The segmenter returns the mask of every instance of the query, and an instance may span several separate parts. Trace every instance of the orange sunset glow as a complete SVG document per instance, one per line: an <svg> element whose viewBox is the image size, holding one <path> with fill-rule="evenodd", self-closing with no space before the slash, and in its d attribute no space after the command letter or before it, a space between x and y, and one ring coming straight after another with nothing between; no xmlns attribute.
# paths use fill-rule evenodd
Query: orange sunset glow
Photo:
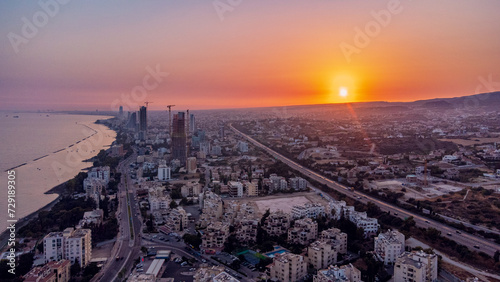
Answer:
<svg viewBox="0 0 500 282"><path fill-rule="evenodd" d="M31 38L23 41L13 35L23 36L22 16L29 17L39 9L36 3L2 3L1 15L3 35L0 53L3 67L0 71L1 109L72 109L77 103L88 109L109 110L116 101L130 100L134 87L141 86L149 66L169 75L129 105L142 105L145 100L153 101L151 110L164 110L164 105L174 104L195 109L261 107L266 106L374 101L408 101L438 97L450 97L474 94L480 83L477 78L498 75L500 42L498 25L492 22L500 8L499 1L485 1L480 5L472 1L449 1L426 1L357 1L289 1L285 2L245 1L222 14L208 1L194 1L187 3L131 3L125 6L114 2L103 5L96 1L69 3Z"/></svg>

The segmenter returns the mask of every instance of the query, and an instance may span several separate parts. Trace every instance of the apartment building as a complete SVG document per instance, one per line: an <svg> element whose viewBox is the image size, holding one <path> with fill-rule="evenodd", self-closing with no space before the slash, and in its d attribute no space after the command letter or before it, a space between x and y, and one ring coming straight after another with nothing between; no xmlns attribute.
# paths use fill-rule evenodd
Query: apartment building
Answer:
<svg viewBox="0 0 500 282"><path fill-rule="evenodd" d="M309 218L303 218L305 219L300 219L296 221L294 227L288 230L288 242L292 244L296 244L307 245L312 242L317 238L318 234L318 223L313 220Z"/></svg>
<svg viewBox="0 0 500 282"><path fill-rule="evenodd" d="M218 221L213 223L209 224L205 230L202 236L202 244L201 249L203 253L209 254L213 254L221 252L224 248L224 244L229 236L229 224Z"/></svg>
<svg viewBox="0 0 500 282"><path fill-rule="evenodd" d="M248 182L245 184L246 188L247 196L251 197L255 197L258 196L258 185L254 183L250 182Z"/></svg>
<svg viewBox="0 0 500 282"><path fill-rule="evenodd" d="M290 216L282 211L276 211L278 212L271 213L267 219L266 218L265 224L263 227L270 236L279 236L287 233L290 226Z"/></svg>
<svg viewBox="0 0 500 282"><path fill-rule="evenodd" d="M223 202L221 198L216 194L212 192L207 191L200 194L199 198L200 200L200 208L202 209L202 213L198 222L198 226L202 228L206 227L211 223L220 220L223 214Z"/></svg>
<svg viewBox="0 0 500 282"><path fill-rule="evenodd" d="M233 181L229 181L228 183L229 193L231 197L243 197L243 185L241 182Z"/></svg>
<svg viewBox="0 0 500 282"><path fill-rule="evenodd" d="M308 255L307 259L308 263L312 265L314 269L318 270L328 268L328 266L332 265L337 263L337 252L334 246L330 244L330 242L326 240L317 240L309 245L307 249L307 253Z"/></svg>
<svg viewBox="0 0 500 282"><path fill-rule="evenodd" d="M304 258L300 255L289 253L282 254L278 254L274 257L273 262L270 267L270 273L271 279L275 279L281 281L293 282L302 280L307 274L307 264Z"/></svg>
<svg viewBox="0 0 500 282"><path fill-rule="evenodd" d="M195 274L193 276L194 281L197 282L223 282L221 281L230 282L236 282L240 281L238 280L232 276L225 272L225 268L220 266L213 266L211 267L202 267L196 270Z"/></svg>
<svg viewBox="0 0 500 282"><path fill-rule="evenodd" d="M323 270L319 270L317 274L313 278L313 282L333 282L331 281L340 282L361 282L361 271L359 270L351 264L347 264L349 265L344 265L339 267L337 266L331 266ZM394 281L399 281L398 279Z"/></svg>
<svg viewBox="0 0 500 282"><path fill-rule="evenodd" d="M329 228L331 229L324 230L321 232L320 237L321 240L325 240L329 241L331 245L333 245L338 253L345 254L347 253L347 234L342 232L341 231L340 229L336 228Z"/></svg>
<svg viewBox="0 0 500 282"><path fill-rule="evenodd" d="M165 217L165 226L172 232L179 232L185 229L188 225L188 216L185 210L181 207L177 207L177 208L171 210L169 214Z"/></svg>
<svg viewBox="0 0 500 282"><path fill-rule="evenodd" d="M293 219L298 219L306 217L309 218L315 218L325 216L325 208L323 205L315 203L305 203L307 204L293 206L291 211L291 215Z"/></svg>
<svg viewBox="0 0 500 282"><path fill-rule="evenodd" d="M289 178L289 185L290 189L299 190L306 190L307 188L307 181L303 178L299 177Z"/></svg>
<svg viewBox="0 0 500 282"><path fill-rule="evenodd" d="M397 231L389 230L385 233L381 233L376 237L374 239L374 250L375 254L379 260L384 262L384 264L394 263L401 253L403 253L405 248L405 236L401 233Z"/></svg>
<svg viewBox="0 0 500 282"><path fill-rule="evenodd" d="M438 260L437 255L424 253L423 251L414 251L412 252L406 252L400 255L396 260L394 267L394 281L401 281L424 282L432 282L437 281L438 269Z"/></svg>
<svg viewBox="0 0 500 282"><path fill-rule="evenodd" d="M69 260L62 260L60 261L51 261L44 265L40 267L36 267L32 269L26 274L24 276L24 281L29 282L68 282L70 279L70 268L71 264Z"/></svg>
<svg viewBox="0 0 500 282"><path fill-rule="evenodd" d="M91 229L81 229L67 228L62 232L52 232L45 236L44 241L44 256L46 262L53 261L59 261L63 259L69 260L72 264L78 262L83 267L87 265L90 262L92 249L91 242Z"/></svg>
<svg viewBox="0 0 500 282"><path fill-rule="evenodd" d="M257 235L258 225L259 221L256 219L241 219L243 220L239 220L239 222L236 227L237 232L236 233L236 237L238 241L245 245L251 244L255 243L257 239Z"/></svg>

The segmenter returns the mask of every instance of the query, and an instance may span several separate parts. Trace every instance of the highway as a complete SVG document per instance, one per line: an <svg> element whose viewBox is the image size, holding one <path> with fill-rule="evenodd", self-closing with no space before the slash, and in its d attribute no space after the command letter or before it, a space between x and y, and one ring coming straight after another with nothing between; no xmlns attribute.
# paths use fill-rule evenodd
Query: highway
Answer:
<svg viewBox="0 0 500 282"><path fill-rule="evenodd" d="M117 171L121 172L121 181L118 186L117 196L119 197L119 205L117 213L117 217L120 227L117 240L111 254L110 258L101 270L91 281L115 281L118 277L119 272L125 268L124 275L128 275L135 259L140 256L142 219L135 214L140 214L139 208L136 206L135 193L133 182L129 175L130 165L136 158L136 154L133 154L118 165ZM121 258L116 261L116 257Z"/></svg>
<svg viewBox="0 0 500 282"><path fill-rule="evenodd" d="M372 202L378 206L383 211L388 212L403 219L412 216L415 220L417 226L426 228L431 227L435 228L441 232L442 236L446 236L458 243L466 246L470 249L476 251L481 251L492 256L496 250L500 250L500 245L486 239L467 233L463 231L459 231L445 224L423 217L419 214L415 214L409 211L356 191L347 190L348 188L321 175L297 163L278 153L247 135L234 128L232 124L228 126L236 133L245 138L255 146L265 151L284 163L312 179L317 181L322 184L326 184L330 188L344 194L349 197L365 203ZM317 193L322 191L315 189ZM331 199L330 195L325 195Z"/></svg>

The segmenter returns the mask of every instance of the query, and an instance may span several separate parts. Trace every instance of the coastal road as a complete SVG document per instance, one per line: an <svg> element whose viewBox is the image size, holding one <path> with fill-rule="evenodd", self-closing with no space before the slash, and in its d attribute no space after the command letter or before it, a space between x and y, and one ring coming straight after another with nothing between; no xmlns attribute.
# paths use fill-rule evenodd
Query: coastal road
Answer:
<svg viewBox="0 0 500 282"><path fill-rule="evenodd" d="M132 154L129 158L121 162L117 168L117 171L121 172L121 181L118 186L117 196L119 200L119 205L117 213L117 217L120 229L116 243L117 245L113 250L110 258L100 272L96 275L92 281L115 281L118 277L122 269L125 276L129 273L135 259L140 255L142 220L138 214L141 214L137 205L136 206L135 191L133 181L129 175L130 165L136 158L136 154Z"/></svg>
<svg viewBox="0 0 500 282"><path fill-rule="evenodd" d="M426 228L431 227L441 231L442 235L446 236L460 244L467 246L470 250L481 251L493 256L496 250L500 250L500 246L489 240L461 231L459 231L447 225L424 217L380 200L359 192L350 190L346 187L323 176L301 165L278 153L247 135L234 128L232 124L228 126L236 133L245 138L255 146L265 151L284 163L312 179L333 189L349 197L360 201L364 203L372 202L378 206L382 211L388 212L403 219L413 216L417 226ZM331 200L333 200L329 195L325 195ZM316 189L316 192L321 193L323 192Z"/></svg>

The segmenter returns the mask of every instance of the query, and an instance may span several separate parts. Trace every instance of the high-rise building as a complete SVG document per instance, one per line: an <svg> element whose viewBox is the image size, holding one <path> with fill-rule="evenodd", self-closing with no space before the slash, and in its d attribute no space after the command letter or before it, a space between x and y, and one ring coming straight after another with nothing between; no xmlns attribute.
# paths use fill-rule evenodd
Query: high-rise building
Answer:
<svg viewBox="0 0 500 282"><path fill-rule="evenodd" d="M119 117L122 117L123 115L123 106L120 106L119 109Z"/></svg>
<svg viewBox="0 0 500 282"><path fill-rule="evenodd" d="M224 125L221 125L219 129L219 137L223 140L225 137L225 130Z"/></svg>
<svg viewBox="0 0 500 282"><path fill-rule="evenodd" d="M190 114L189 119L189 126L190 132L191 134L195 132L196 131L195 124L195 118L194 114Z"/></svg>
<svg viewBox="0 0 500 282"><path fill-rule="evenodd" d="M189 157L188 159L187 157L186 168L187 172L190 173L196 173L197 168L196 157Z"/></svg>
<svg viewBox="0 0 500 282"><path fill-rule="evenodd" d="M143 105L140 109L139 114L139 130L142 131L147 131L147 108L144 106Z"/></svg>
<svg viewBox="0 0 500 282"><path fill-rule="evenodd" d="M160 164L158 168L158 180L161 181L166 181L171 179L171 168L165 164Z"/></svg>
<svg viewBox="0 0 500 282"><path fill-rule="evenodd" d="M185 112L179 112L178 114L174 114L172 128L173 126L172 139L172 158L179 160L181 164L185 164L187 157L187 149L185 123Z"/></svg>
<svg viewBox="0 0 500 282"><path fill-rule="evenodd" d="M136 112L134 112L130 114L129 119L127 124L127 128L135 130L137 129L137 116Z"/></svg>

